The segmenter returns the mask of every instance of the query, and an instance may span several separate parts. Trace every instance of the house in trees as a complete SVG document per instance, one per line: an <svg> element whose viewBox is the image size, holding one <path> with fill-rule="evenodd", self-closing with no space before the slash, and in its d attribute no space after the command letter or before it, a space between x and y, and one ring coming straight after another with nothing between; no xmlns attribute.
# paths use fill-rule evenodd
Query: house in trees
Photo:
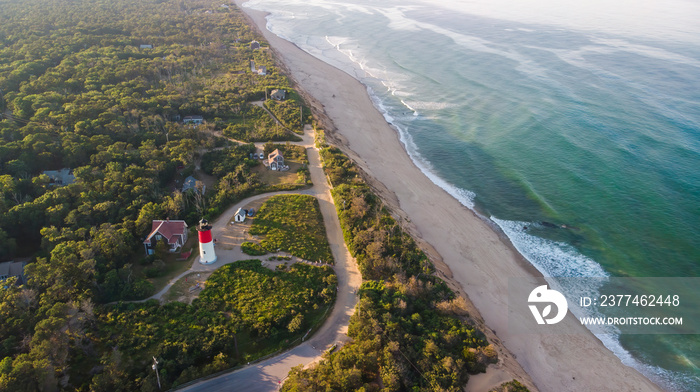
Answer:
<svg viewBox="0 0 700 392"><path fill-rule="evenodd" d="M17 277L16 284L21 285L26 283L26 279L24 273L24 269L26 262L21 262L10 261L6 262L0 263L0 282L4 281L11 277Z"/></svg>
<svg viewBox="0 0 700 392"><path fill-rule="evenodd" d="M284 165L284 158L279 149L275 149L268 157L268 167L272 170L280 170Z"/></svg>
<svg viewBox="0 0 700 392"><path fill-rule="evenodd" d="M185 116L183 119L183 123L186 124L200 125L203 124L204 120L203 121L203 116L199 115L193 115L191 116Z"/></svg>
<svg viewBox="0 0 700 392"><path fill-rule="evenodd" d="M141 44L140 47L140 49L153 49L153 45L151 44Z"/></svg>
<svg viewBox="0 0 700 392"><path fill-rule="evenodd" d="M256 67L255 61L253 60L250 61L251 72L256 73L259 75L266 75L266 66Z"/></svg>
<svg viewBox="0 0 700 392"><path fill-rule="evenodd" d="M284 90L279 89L275 89L271 91L270 98L273 99L280 101L285 99L286 97L286 91Z"/></svg>
<svg viewBox="0 0 700 392"><path fill-rule="evenodd" d="M72 173L71 169L67 168L62 168L64 169L53 171L45 171L41 173L48 176L50 180L50 184L58 186L70 185L75 181L75 177Z"/></svg>
<svg viewBox="0 0 700 392"><path fill-rule="evenodd" d="M183 193L187 191L191 190L198 193L204 194L206 189L206 185L202 184L202 187L200 188L197 187L197 179L192 176L188 176L185 180L182 187L182 191Z"/></svg>
<svg viewBox="0 0 700 392"><path fill-rule="evenodd" d="M254 40L250 43L250 48L251 50L255 50L260 49L260 43L258 41Z"/></svg>
<svg viewBox="0 0 700 392"><path fill-rule="evenodd" d="M145 247L146 253L148 255L154 254L158 242L162 241L166 242L169 251L174 252L185 244L188 238L188 226L184 220L168 220L153 220L151 233L147 236L143 243Z"/></svg>

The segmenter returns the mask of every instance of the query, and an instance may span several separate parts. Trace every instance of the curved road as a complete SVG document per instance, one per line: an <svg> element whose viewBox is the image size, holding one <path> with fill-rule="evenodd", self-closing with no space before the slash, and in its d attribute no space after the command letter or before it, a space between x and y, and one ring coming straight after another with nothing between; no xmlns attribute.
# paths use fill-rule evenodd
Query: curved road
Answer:
<svg viewBox="0 0 700 392"><path fill-rule="evenodd" d="M228 219L234 214L237 209L255 200L277 194L300 193L313 195L318 199L329 242L335 261L335 269L338 279L338 291L336 301L332 311L321 328L305 342L279 355L226 374L190 385L182 389L188 391L228 391L239 390L249 392L264 392L277 390L292 367L302 364L307 365L320 359L323 352L337 342L343 343L348 341L347 333L349 321L357 302L356 293L361 283L361 277L356 262L347 249L327 180L321 166L319 153L313 144L313 130L306 128L302 143L293 143L307 147L310 174L313 185L310 189L299 192L278 192L259 195L244 200L226 210L213 225L212 232L217 241L217 262L210 265L202 265L196 260L192 268L181 275L192 272L214 270L228 263L251 257L242 253L240 248L241 238L231 235ZM172 285L170 284L155 296L160 297Z"/></svg>

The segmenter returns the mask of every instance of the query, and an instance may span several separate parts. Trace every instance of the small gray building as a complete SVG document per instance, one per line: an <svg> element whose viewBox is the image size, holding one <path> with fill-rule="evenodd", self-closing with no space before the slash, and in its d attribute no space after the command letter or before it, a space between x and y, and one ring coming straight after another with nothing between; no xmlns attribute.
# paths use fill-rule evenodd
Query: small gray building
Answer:
<svg viewBox="0 0 700 392"><path fill-rule="evenodd" d="M62 168L64 169L53 171L45 171L41 173L48 176L51 182L51 185L62 186L71 184L75 181L75 177L72 173L71 169L67 168Z"/></svg>
<svg viewBox="0 0 700 392"><path fill-rule="evenodd" d="M185 180L182 187L182 191L183 193L190 190L200 193L200 189L196 187L197 179L192 176L188 176ZM202 196L205 193L206 189L206 185L202 184L201 192Z"/></svg>
<svg viewBox="0 0 700 392"><path fill-rule="evenodd" d="M3 282L11 277L17 277L16 285L21 285L26 283L26 278L24 274L24 268L27 263L23 261L21 262L10 261L6 262L0 263L0 282Z"/></svg>
<svg viewBox="0 0 700 392"><path fill-rule="evenodd" d="M188 116L184 117L183 122L185 124L190 124L199 125L203 124L204 120L203 121L203 116L199 115L190 115L192 116Z"/></svg>
<svg viewBox="0 0 700 392"><path fill-rule="evenodd" d="M280 101L286 99L286 91L284 90L279 89L275 89L271 91L270 98L273 99Z"/></svg>

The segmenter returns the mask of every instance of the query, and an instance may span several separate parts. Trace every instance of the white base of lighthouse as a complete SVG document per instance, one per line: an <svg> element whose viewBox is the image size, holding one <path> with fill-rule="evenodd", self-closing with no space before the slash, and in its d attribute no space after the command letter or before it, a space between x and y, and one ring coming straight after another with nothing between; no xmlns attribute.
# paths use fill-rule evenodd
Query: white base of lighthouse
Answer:
<svg viewBox="0 0 700 392"><path fill-rule="evenodd" d="M200 258L199 262L202 264L211 264L217 262L217 257L215 253L214 246L213 242L209 242L207 243L200 243Z"/></svg>

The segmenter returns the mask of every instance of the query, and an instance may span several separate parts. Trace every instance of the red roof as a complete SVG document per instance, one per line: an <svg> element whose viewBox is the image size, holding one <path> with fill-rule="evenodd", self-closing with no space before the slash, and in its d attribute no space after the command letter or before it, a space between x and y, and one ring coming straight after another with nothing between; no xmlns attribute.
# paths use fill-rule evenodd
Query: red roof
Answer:
<svg viewBox="0 0 700 392"><path fill-rule="evenodd" d="M147 237L143 243L149 243L152 237L157 234L160 234L168 240L168 244L177 244L177 236L183 236L187 228L187 225L184 220L153 220L151 233Z"/></svg>

